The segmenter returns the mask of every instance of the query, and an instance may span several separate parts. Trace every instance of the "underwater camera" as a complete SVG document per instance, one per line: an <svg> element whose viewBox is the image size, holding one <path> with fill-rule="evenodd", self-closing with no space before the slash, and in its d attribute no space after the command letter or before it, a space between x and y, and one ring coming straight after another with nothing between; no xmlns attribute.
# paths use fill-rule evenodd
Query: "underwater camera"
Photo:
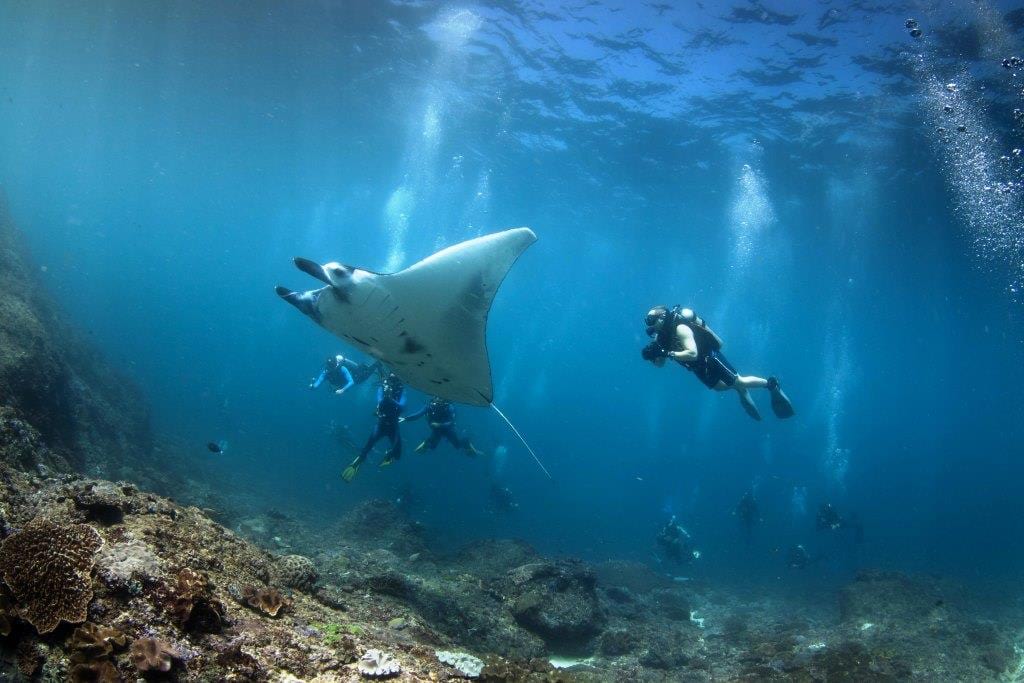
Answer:
<svg viewBox="0 0 1024 683"><path fill-rule="evenodd" d="M655 360L667 356L666 350L657 342L653 341L641 349L641 355L644 360L653 362Z"/></svg>

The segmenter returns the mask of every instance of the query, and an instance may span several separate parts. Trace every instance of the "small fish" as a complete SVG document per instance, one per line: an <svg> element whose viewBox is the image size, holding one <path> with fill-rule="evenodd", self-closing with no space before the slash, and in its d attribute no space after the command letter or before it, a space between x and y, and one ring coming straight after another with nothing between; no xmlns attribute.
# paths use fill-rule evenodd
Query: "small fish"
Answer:
<svg viewBox="0 0 1024 683"><path fill-rule="evenodd" d="M218 442L209 442L207 445L207 449L211 452L217 454L222 454L226 451L228 446L227 441L223 440Z"/></svg>

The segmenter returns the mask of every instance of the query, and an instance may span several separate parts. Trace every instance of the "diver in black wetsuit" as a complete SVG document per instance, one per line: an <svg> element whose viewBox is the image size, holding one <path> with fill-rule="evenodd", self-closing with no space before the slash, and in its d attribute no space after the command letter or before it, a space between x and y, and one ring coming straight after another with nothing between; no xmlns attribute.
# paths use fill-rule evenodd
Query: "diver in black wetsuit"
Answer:
<svg viewBox="0 0 1024 683"><path fill-rule="evenodd" d="M659 533L656 539L658 545L665 558L677 564L686 564L700 557L700 552L692 548L690 534L677 521L674 514Z"/></svg>
<svg viewBox="0 0 1024 683"><path fill-rule="evenodd" d="M377 422L374 429L359 455L342 473L343 481L350 482L356 475L360 467L375 444L382 438L388 438L391 443L391 447L380 464L381 467L389 465L400 458L402 445L399 429L399 420L405 404L404 386L398 376L392 373L384 381L377 391Z"/></svg>
<svg viewBox="0 0 1024 683"><path fill-rule="evenodd" d="M705 386L716 391L735 390L745 411L756 421L762 417L747 390L755 388L768 389L771 393L771 405L777 417L782 419L794 416L794 410L775 377L764 378L740 375L720 351L724 343L690 308L656 306L645 315L646 333L654 340L642 350L642 357L660 367L665 364L665 359L670 357L695 374Z"/></svg>
<svg viewBox="0 0 1024 683"><path fill-rule="evenodd" d="M832 504L826 502L821 505L816 515L815 526L818 531L834 531L844 527L844 522Z"/></svg>
<svg viewBox="0 0 1024 683"><path fill-rule="evenodd" d="M496 482L492 482L490 490L490 495L489 506L492 512L499 513L509 513L514 511L519 508L519 505L510 489L502 486Z"/></svg>
<svg viewBox="0 0 1024 683"><path fill-rule="evenodd" d="M863 526L857 514L851 514L845 517L841 516L831 503L826 502L821 505L816 515L815 524L817 530L829 532L842 530L848 532L856 544L862 544L864 537Z"/></svg>
<svg viewBox="0 0 1024 683"><path fill-rule="evenodd" d="M469 439L460 438L455 429L455 410L453 405L450 401L434 396L423 408L405 417L400 418L398 422L414 421L426 415L431 431L429 436L415 448L415 452L419 453L428 450L434 450L444 437L457 449L465 450L469 456L481 455L481 451L477 450Z"/></svg>
<svg viewBox="0 0 1024 683"><path fill-rule="evenodd" d="M758 504L754 497L753 492L748 490L741 499L732 513L739 519L745 538L747 544L751 543L753 527L761 521Z"/></svg>

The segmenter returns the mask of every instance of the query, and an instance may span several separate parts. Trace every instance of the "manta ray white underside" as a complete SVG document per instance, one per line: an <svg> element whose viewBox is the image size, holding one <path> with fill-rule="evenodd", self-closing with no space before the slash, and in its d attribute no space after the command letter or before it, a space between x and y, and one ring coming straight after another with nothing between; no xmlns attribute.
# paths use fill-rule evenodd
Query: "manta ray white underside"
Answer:
<svg viewBox="0 0 1024 683"><path fill-rule="evenodd" d="M387 365L407 384L426 393L469 405L486 406L493 403L493 389L486 340L486 322L497 289L518 257L537 237L529 228L515 228L473 239L444 249L395 274L380 274L336 263L321 265L305 259L294 259L297 267L328 285L308 292L295 292L279 286L276 292L328 331Z"/></svg>

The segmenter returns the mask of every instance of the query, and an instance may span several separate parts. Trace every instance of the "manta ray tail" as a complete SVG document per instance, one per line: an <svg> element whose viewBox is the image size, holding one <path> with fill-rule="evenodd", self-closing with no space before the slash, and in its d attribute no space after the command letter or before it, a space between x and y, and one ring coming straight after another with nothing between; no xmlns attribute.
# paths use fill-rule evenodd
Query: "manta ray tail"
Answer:
<svg viewBox="0 0 1024 683"><path fill-rule="evenodd" d="M491 401L490 406L502 419L519 439L531 455L537 464L549 479L553 478L531 447L517 429L499 408Z"/></svg>

